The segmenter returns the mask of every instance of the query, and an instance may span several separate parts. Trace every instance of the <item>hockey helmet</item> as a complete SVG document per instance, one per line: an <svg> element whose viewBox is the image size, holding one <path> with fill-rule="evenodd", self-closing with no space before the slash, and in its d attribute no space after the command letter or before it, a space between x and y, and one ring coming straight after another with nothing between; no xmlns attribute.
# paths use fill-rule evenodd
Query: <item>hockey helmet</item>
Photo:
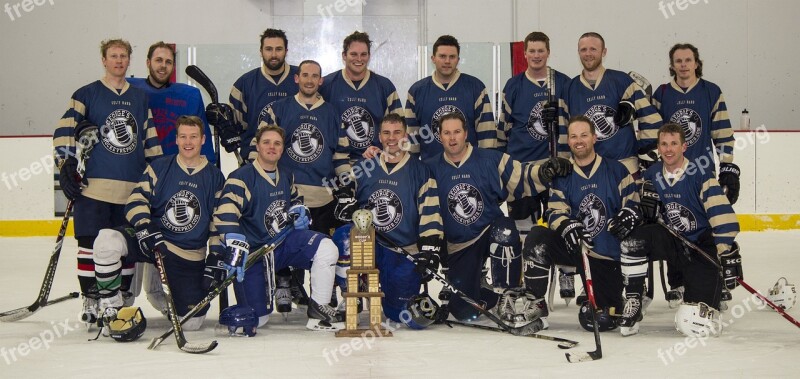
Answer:
<svg viewBox="0 0 800 379"><path fill-rule="evenodd" d="M617 328L617 317L612 316L608 308L597 309L595 316L598 326L598 330L601 332L610 331ZM578 317L580 325L586 330L592 332L594 331L593 321L591 311L591 307L588 301L584 301L580 308Z"/></svg>
<svg viewBox="0 0 800 379"><path fill-rule="evenodd" d="M720 320L720 312L704 303L699 303L684 303L680 305L675 315L675 325L677 330L683 334L690 337L705 337L712 336L716 337L720 335L723 326Z"/></svg>
<svg viewBox="0 0 800 379"><path fill-rule="evenodd" d="M439 309L439 305L426 293L413 296L407 303L405 311L400 313L400 318L409 328L417 330L424 329L434 323L436 319L436 315Z"/></svg>
<svg viewBox="0 0 800 379"><path fill-rule="evenodd" d="M117 313L116 317L108 323L108 332L110 337L119 342L130 342L139 339L145 332L147 323L140 307L122 307Z"/></svg>
<svg viewBox="0 0 800 379"><path fill-rule="evenodd" d="M772 288L768 291L767 298L776 305L786 310L792 309L796 302L796 288L794 284L789 284L787 279L785 277L781 277Z"/></svg>
<svg viewBox="0 0 800 379"><path fill-rule="evenodd" d="M246 336L251 337L255 336L259 321L254 308L244 305L236 304L223 310L219 317L219 324L216 331L221 334L226 334L230 336Z"/></svg>

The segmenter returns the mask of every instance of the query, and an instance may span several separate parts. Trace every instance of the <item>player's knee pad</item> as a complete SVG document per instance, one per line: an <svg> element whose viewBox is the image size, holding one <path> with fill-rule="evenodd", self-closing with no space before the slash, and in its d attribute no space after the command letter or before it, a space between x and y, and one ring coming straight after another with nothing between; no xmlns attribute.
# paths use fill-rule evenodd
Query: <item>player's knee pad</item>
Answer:
<svg viewBox="0 0 800 379"><path fill-rule="evenodd" d="M94 252L94 261L97 265L108 266L114 264L118 264L121 269L121 257L127 255L127 243L124 236L119 231L112 229L101 229L98 234L97 238L95 239L93 248Z"/></svg>
<svg viewBox="0 0 800 379"><path fill-rule="evenodd" d="M312 266L319 264L325 266L323 267L334 266L339 258L339 250L330 238L322 238L318 246L317 250L314 256L314 260Z"/></svg>
<svg viewBox="0 0 800 379"><path fill-rule="evenodd" d="M188 320L182 325L182 329L184 330L191 331L195 331L200 329L204 321L206 316L202 315L203 316L197 316L193 317Z"/></svg>
<svg viewBox="0 0 800 379"><path fill-rule="evenodd" d="M500 217L495 221L490 229L490 244L489 249L491 260L492 279L495 287L499 286L505 288L518 286L520 277L522 264L521 247L521 241L514 221L508 217Z"/></svg>

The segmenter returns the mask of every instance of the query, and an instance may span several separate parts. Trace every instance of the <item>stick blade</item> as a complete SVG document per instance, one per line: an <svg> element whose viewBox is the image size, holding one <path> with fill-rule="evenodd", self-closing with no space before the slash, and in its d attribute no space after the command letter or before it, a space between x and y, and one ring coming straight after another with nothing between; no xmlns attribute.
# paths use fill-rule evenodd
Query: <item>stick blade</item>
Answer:
<svg viewBox="0 0 800 379"><path fill-rule="evenodd" d="M165 337L161 336L160 336L152 339L150 344L148 345L147 349L149 350L153 350L164 341Z"/></svg>
<svg viewBox="0 0 800 379"><path fill-rule="evenodd" d="M24 307L13 310L0 314L0 322L13 322L21 320L26 318L32 315L38 307L29 306L31 307ZM31 308L35 308L32 311Z"/></svg>
<svg viewBox="0 0 800 379"><path fill-rule="evenodd" d="M180 346L180 349L185 352L195 354L203 354L209 352L213 350L218 346L218 342L215 340L208 344L198 343L186 343L182 346Z"/></svg>
<svg viewBox="0 0 800 379"><path fill-rule="evenodd" d="M571 363L575 363L591 361L598 360L602 358L602 354L597 351L593 351L591 352L579 353L575 353L571 352L565 353L567 360Z"/></svg>

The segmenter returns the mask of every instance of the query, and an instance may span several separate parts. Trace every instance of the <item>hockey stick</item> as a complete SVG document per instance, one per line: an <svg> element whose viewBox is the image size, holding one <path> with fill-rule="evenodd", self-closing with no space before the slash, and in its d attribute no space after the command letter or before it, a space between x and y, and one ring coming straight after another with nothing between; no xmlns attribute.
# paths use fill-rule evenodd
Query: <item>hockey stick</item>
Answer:
<svg viewBox="0 0 800 379"><path fill-rule="evenodd" d="M707 253L695 244L690 241L661 219L656 219L657 223L667 230L671 235L680 240L683 244L696 252L719 269L721 273L722 267L718 260L713 258ZM736 281L749 292L757 297L791 323L800 328L800 322L785 312L783 308L779 307L758 291L748 284L741 278L737 278Z"/></svg>
<svg viewBox="0 0 800 379"><path fill-rule="evenodd" d="M227 287L236 279L235 273L227 276L225 280L215 287L199 302L188 312L184 316L180 318L179 325L183 324L193 317L214 300L218 296L225 291L227 291ZM293 228L291 225L282 231L274 237L273 242L260 248L249 255L247 260L244 265L245 271L263 257L271 252L280 245ZM174 326L161 335L152 339L148 349L153 350L172 334L177 330Z"/></svg>
<svg viewBox="0 0 800 379"><path fill-rule="evenodd" d="M577 346L579 342L563 338L543 335L539 334L535 334L525 335L517 335L523 337L528 337L553 341L559 343L558 347L564 349L569 349ZM470 323L459 321L448 320L447 323L456 325L461 326L496 332L506 333L505 329L485 325Z"/></svg>
<svg viewBox="0 0 800 379"><path fill-rule="evenodd" d="M26 318L34 313L30 312L28 307L23 307L11 311L0 313L0 321L6 322L10 322L20 320ZM64 296L55 299L47 300L43 306L48 306L68 300L77 298L81 295L77 292L72 292Z"/></svg>
<svg viewBox="0 0 800 379"><path fill-rule="evenodd" d="M209 95L212 103L219 104L218 93L216 87L209 77L196 65L190 65L186 67L185 72L188 76L197 82L200 86L204 88ZM243 166L245 164L238 150L234 150L233 152L237 159L239 166ZM215 136L217 136L216 128L215 124ZM217 145L218 150L219 152L219 147ZM217 144L218 142L218 136L217 138Z"/></svg>
<svg viewBox="0 0 800 379"><path fill-rule="evenodd" d="M571 363L583 362L587 361L598 360L602 358L602 351L599 330L599 326L596 317L596 312L597 306L593 289L593 285L589 263L589 249L587 245L583 243L581 256L583 261L585 276L585 282L586 290L591 310L596 350L584 353L575 353L569 352L565 354L568 361Z"/></svg>
<svg viewBox="0 0 800 379"><path fill-rule="evenodd" d="M557 157L557 151L559 134L558 125L558 104L556 98L555 79L554 70L548 66L548 106L552 106L555 104L557 112L556 115L556 119L552 121L547 125L548 131L548 141L550 152L550 157L553 158Z"/></svg>

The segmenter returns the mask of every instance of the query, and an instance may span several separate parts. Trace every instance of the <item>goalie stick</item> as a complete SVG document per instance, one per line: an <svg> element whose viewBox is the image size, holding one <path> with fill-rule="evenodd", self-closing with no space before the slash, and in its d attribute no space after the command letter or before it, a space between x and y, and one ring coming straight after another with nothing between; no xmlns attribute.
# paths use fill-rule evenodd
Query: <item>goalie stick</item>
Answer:
<svg viewBox="0 0 800 379"><path fill-rule="evenodd" d="M214 300L217 296L226 291L228 286L236 279L236 274L229 274L226 279L215 287L185 315L181 317L179 322L177 323L179 327L193 317ZM244 266L245 271L263 257L271 252L280 245L289 233L294 228L290 225L273 238L273 242L260 248L253 253L249 254ZM180 328L176 328L173 321L173 327L161 335L152 339L148 349L153 350L172 334Z"/></svg>
<svg viewBox="0 0 800 379"><path fill-rule="evenodd" d="M676 230L659 218L656 220L658 224L665 228L671 235L680 240L683 244L696 252L715 266L720 270L720 276L722 268L718 260L713 258L707 253L695 244L690 241L685 237L677 232ZM791 323L800 328L800 322L791 316L782 308L771 301L747 283L742 278L737 278L736 281L749 292L757 297Z"/></svg>
<svg viewBox="0 0 800 379"><path fill-rule="evenodd" d="M567 360L571 363L583 362L588 361L598 360L602 358L602 350L599 332L599 326L596 317L596 311L597 307L593 289L593 285L589 263L589 249L585 242L582 246L582 250L581 254L583 262L585 275L585 285L592 316L593 330L596 347L597 350L583 353L573 353L571 352L565 353Z"/></svg>

